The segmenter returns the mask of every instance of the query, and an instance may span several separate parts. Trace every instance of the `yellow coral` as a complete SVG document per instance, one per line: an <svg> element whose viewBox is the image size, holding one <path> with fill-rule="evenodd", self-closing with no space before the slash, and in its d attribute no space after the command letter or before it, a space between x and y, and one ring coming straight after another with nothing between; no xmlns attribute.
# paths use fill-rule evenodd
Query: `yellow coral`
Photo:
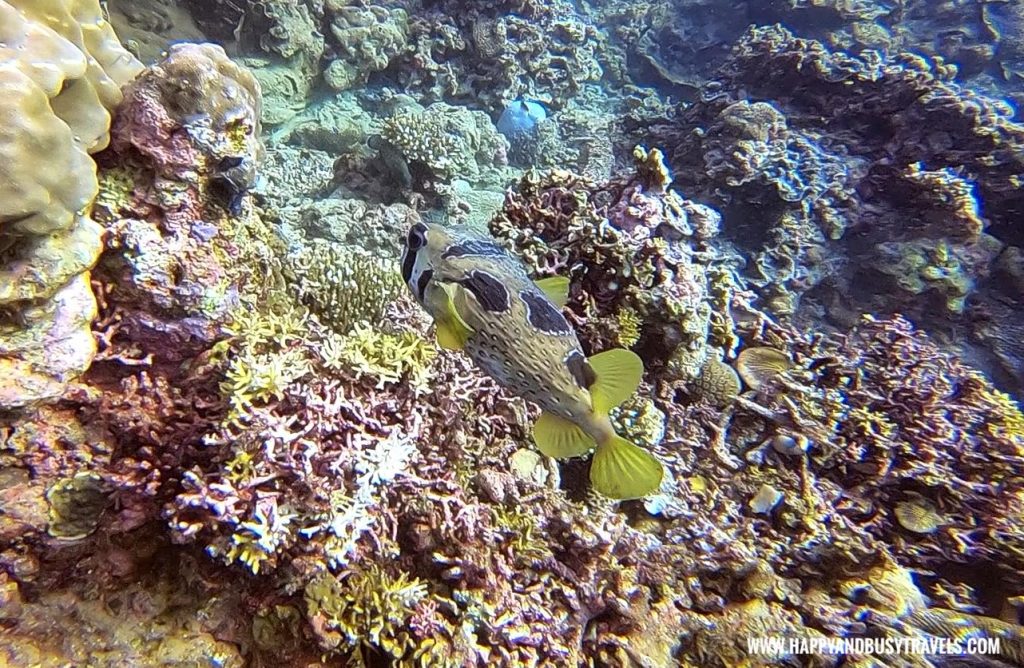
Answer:
<svg viewBox="0 0 1024 668"><path fill-rule="evenodd" d="M95 165L88 154L104 148L109 141L110 112L121 99L120 87L138 73L142 65L123 49L103 17L98 0L0 0L0 250L0 309L19 325L0 332L0 374L14 380L0 398L0 408L21 406L56 397L66 382L89 366L96 348L85 343L96 307L89 286L87 273L102 250L101 227L88 219L88 209L98 190Z"/></svg>
<svg viewBox="0 0 1024 668"><path fill-rule="evenodd" d="M619 345L626 348L630 348L638 342L640 337L643 320L638 312L634 308L624 307L614 314L618 325L617 337Z"/></svg>
<svg viewBox="0 0 1024 668"><path fill-rule="evenodd" d="M231 360L221 390L228 396L235 416L240 415L255 403L282 399L286 388L309 372L309 366L305 351L297 347L286 350L260 354L246 351Z"/></svg>
<svg viewBox="0 0 1024 668"><path fill-rule="evenodd" d="M380 331L368 325L360 324L346 336L330 336L319 346L320 354L326 366L331 369L343 369L354 373L357 378L366 377L376 379L378 388L404 380L417 392L426 391L431 375L431 365L437 354L435 347L413 332L405 330L395 334Z"/></svg>
<svg viewBox="0 0 1024 668"><path fill-rule="evenodd" d="M402 572L395 577L375 564L365 570L354 572L341 579L324 572L305 587L305 599L308 613L311 618L319 618L329 630L340 633L340 640L355 654L361 655L361 648L379 648L397 660L414 650L414 644L405 627L414 606L427 595L427 587L425 583Z"/></svg>

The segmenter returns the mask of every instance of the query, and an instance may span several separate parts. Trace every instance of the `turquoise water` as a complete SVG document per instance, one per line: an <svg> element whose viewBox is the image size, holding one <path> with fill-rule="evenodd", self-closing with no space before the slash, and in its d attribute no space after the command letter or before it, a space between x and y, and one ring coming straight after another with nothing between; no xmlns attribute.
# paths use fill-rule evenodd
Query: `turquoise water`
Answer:
<svg viewBox="0 0 1024 668"><path fill-rule="evenodd" d="M15 666L502 666L1021 665L1024 582L1024 308L1024 127L1017 111L1024 89L1024 6L1017 2L730 0L611 1L245 0L0 0L0 635L0 664Z"/></svg>

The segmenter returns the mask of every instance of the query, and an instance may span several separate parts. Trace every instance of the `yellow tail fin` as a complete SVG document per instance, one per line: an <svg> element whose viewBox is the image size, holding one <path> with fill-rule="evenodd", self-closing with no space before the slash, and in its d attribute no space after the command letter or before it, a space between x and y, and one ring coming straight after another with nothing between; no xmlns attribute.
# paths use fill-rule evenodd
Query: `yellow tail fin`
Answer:
<svg viewBox="0 0 1024 668"><path fill-rule="evenodd" d="M660 486L664 473L663 465L651 454L623 438L616 435L598 447L591 466L590 475L591 482L595 490L608 497L623 500L640 498L656 492Z"/></svg>
<svg viewBox="0 0 1024 668"><path fill-rule="evenodd" d="M595 373L596 380L589 388L595 413L602 416L629 398L636 390L642 380L643 372L643 361L633 352L620 348L602 352L589 358L588 362Z"/></svg>
<svg viewBox="0 0 1024 668"><path fill-rule="evenodd" d="M566 276L556 276L537 280L535 283L553 304L559 308L563 308L568 301L570 281Z"/></svg>
<svg viewBox="0 0 1024 668"><path fill-rule="evenodd" d="M540 416L534 426L534 439L539 450L545 455L559 459L576 457L586 453L596 445L593 439L584 432L580 427L566 419L545 411Z"/></svg>

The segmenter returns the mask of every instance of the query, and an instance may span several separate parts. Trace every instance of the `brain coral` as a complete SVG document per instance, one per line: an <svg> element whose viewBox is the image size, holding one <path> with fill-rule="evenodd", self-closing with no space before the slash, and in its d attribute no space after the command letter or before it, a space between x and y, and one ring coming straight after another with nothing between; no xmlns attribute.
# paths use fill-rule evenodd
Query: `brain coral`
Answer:
<svg viewBox="0 0 1024 668"><path fill-rule="evenodd" d="M0 372L11 381L0 390L0 407L14 407L59 395L65 382L88 367L95 350L88 326L97 309L89 287L87 273L101 251L101 229L86 217L98 189L95 165L88 154L104 148L109 140L110 112L121 99L120 87L136 74L142 66L122 48L95 1L13 1L0 3Z"/></svg>

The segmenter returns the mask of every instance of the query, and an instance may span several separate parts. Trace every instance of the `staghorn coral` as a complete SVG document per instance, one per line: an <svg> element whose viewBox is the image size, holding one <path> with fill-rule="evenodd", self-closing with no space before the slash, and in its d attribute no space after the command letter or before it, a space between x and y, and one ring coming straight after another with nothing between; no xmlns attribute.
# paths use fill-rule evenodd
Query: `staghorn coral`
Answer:
<svg viewBox="0 0 1024 668"><path fill-rule="evenodd" d="M96 167L89 155L104 148L109 140L110 112L121 101L121 87L137 74L142 65L122 48L95 1L37 3L13 1L0 3L0 91L3 101L0 107L0 267L0 370L7 379L0 390L0 407L15 408L57 398L70 380L86 369L96 351L87 328L97 309L89 287L89 273L102 247L101 230L87 215L97 191Z"/></svg>
<svg viewBox="0 0 1024 668"><path fill-rule="evenodd" d="M385 384L405 381L416 391L428 391L431 378L430 366L436 354L436 349L414 332L406 330L394 334L380 331L365 323L357 323L346 336L333 336L322 342L320 349L320 355L326 368L334 370L346 369L355 375L356 379L366 376L377 379L377 387L381 389Z"/></svg>

